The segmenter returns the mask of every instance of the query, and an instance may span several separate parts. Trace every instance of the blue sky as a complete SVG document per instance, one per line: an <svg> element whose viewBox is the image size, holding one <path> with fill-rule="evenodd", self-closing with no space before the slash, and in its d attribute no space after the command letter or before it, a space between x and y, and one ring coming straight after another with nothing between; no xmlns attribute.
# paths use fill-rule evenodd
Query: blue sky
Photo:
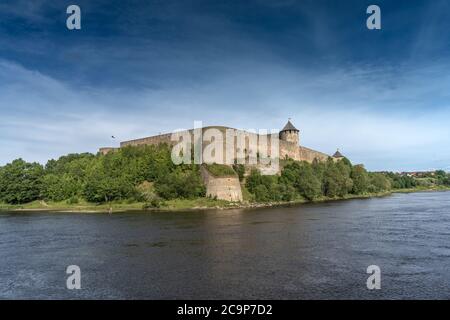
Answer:
<svg viewBox="0 0 450 320"><path fill-rule="evenodd" d="M301 144L331 154L338 148L355 163L364 163L369 170L424 170L440 168L450 171L450 38L449 1L367 1L363 0L329 1L260 0L240 1L205 0L163 1L91 1L1 0L0 12L0 166L18 157L43 163L48 159L72 152L96 152L97 147L115 145L121 141L193 126L193 120L202 120L204 125L225 125L237 128L267 129L282 128L289 116L301 132ZM82 13L82 30L70 32L66 27L66 7L71 4L80 5ZM380 5L382 15L382 30L369 31L366 27L366 8L372 4Z"/></svg>

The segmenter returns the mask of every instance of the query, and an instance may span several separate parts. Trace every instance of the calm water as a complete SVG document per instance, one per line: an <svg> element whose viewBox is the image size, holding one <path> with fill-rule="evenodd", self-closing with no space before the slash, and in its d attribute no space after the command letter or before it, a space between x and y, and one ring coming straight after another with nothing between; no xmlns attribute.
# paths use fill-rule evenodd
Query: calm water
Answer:
<svg viewBox="0 0 450 320"><path fill-rule="evenodd" d="M172 299L176 298L197 299L253 299L257 298L304 299L356 298L361 299L398 298L450 298L450 192L434 193L401 194L379 199L356 200L282 208L178 213L132 213L108 215L100 214L0 213L0 298L67 298ZM80 266L82 274L82 290L67 290L65 268L73 264ZM366 267L373 264L381 266L381 290L369 291L366 287Z"/></svg>

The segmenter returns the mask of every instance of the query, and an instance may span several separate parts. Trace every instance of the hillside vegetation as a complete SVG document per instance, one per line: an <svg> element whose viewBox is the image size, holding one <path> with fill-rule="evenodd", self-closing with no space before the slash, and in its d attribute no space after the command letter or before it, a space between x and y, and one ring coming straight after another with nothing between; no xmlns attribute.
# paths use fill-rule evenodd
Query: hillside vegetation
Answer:
<svg viewBox="0 0 450 320"><path fill-rule="evenodd" d="M215 164L210 164L206 165L207 170L214 176L216 177L235 176L236 176L236 172L233 169L233 168L227 165L219 164L213 163Z"/></svg>
<svg viewBox="0 0 450 320"><path fill-rule="evenodd" d="M44 166L18 159L0 168L0 207L9 208L28 203L30 207L41 207L50 202L62 208L66 204L70 206L82 206L87 207L112 203L126 205L131 208L167 208L187 206L196 207L196 203L205 207L226 206L224 201L204 200L206 191L202 182L199 165L174 165L171 160L169 145L162 144L158 146L126 147L106 155L85 153L65 155L56 160L49 160ZM303 201L345 198L387 192L391 190L405 190L431 188L450 186L450 175L442 171L437 171L431 175L417 178L391 173L369 173L360 165L354 166L346 159L336 162L330 161L309 163L290 160L284 163L281 174L276 176L264 176L257 170L253 170L244 177L245 168L241 165L235 165L234 169L223 165L208 165L208 170L215 176L238 175L242 183L244 196L247 201L261 203L274 202Z"/></svg>

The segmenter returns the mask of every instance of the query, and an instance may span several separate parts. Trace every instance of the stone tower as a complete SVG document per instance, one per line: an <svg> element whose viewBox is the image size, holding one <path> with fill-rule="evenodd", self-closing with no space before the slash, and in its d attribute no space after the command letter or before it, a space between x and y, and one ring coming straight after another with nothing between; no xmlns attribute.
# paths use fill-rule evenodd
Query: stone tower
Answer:
<svg viewBox="0 0 450 320"><path fill-rule="evenodd" d="M299 139L299 130L295 128L291 122L290 123L290 119L280 132L280 139L288 142L295 143L296 146L298 146L300 142Z"/></svg>

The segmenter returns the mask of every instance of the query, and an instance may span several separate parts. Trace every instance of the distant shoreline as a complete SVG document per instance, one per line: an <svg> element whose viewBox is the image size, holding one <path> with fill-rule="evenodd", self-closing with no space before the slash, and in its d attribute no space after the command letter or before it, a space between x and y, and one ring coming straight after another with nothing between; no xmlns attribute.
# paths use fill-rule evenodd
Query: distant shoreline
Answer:
<svg viewBox="0 0 450 320"><path fill-rule="evenodd" d="M0 204L0 212L43 212L66 213L108 213L112 206L112 213L137 211L148 212L168 212L181 211L214 210L244 209L257 208L266 208L280 206L285 206L347 200L356 199L365 199L389 196L395 193L439 192L450 191L450 187L441 187L437 188L421 188L397 189L385 192L375 193L371 193L360 195L347 195L343 197L331 198L323 197L312 201L304 200L299 200L287 202L269 202L265 203L249 202L235 203L205 198L201 198L190 200L182 200L182 199L167 201L165 206L158 208L145 208L145 203L138 202L130 203L94 204L90 203L82 204L52 203L48 204L43 201L36 201L31 203L19 205L10 205Z"/></svg>

